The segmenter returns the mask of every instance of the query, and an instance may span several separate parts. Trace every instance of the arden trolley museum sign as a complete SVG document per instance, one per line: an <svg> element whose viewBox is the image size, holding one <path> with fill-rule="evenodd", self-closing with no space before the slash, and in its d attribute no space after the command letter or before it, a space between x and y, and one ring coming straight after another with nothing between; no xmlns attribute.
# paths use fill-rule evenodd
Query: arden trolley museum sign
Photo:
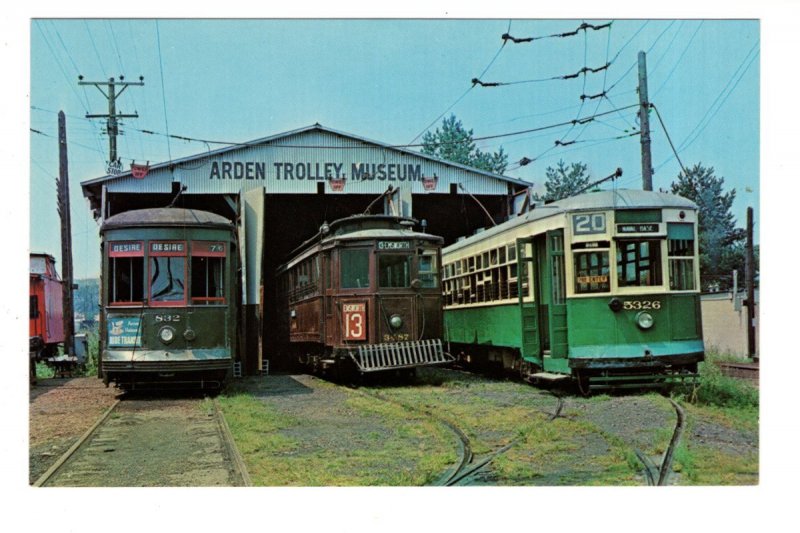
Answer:
<svg viewBox="0 0 800 533"><path fill-rule="evenodd" d="M251 161L212 161L209 173L209 179L226 180L297 180L320 181L332 180L381 181L397 182L410 181L422 181L426 178L423 174L421 164L398 163L353 163L348 166L338 162L275 162L269 165L265 162Z"/></svg>

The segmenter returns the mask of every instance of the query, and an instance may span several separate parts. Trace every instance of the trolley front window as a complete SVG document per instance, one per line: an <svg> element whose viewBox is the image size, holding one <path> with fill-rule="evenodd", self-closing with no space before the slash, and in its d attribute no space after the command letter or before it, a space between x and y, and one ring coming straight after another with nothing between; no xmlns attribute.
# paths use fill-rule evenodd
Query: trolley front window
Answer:
<svg viewBox="0 0 800 533"><path fill-rule="evenodd" d="M643 239L641 240L621 240L617 242L617 279L619 287L654 286L662 285L660 241L653 239Z"/></svg>
<svg viewBox="0 0 800 533"><path fill-rule="evenodd" d="M225 243L212 241L192 241L191 273L191 300L193 305L212 305L225 303L224 282Z"/></svg>
<svg viewBox="0 0 800 533"><path fill-rule="evenodd" d="M142 241L111 241L106 244L109 258L109 278L108 283L109 305L141 304L144 300L145 290L144 246Z"/></svg>
<svg viewBox="0 0 800 533"><path fill-rule="evenodd" d="M150 305L186 305L186 242L164 241L150 241L150 255L149 270L150 282Z"/></svg>
<svg viewBox="0 0 800 533"><path fill-rule="evenodd" d="M423 253L419 258L418 274L423 288L436 288L438 285L438 277L437 258L435 250Z"/></svg>
<svg viewBox="0 0 800 533"><path fill-rule="evenodd" d="M694 225L690 223L668 223L668 257L670 290L695 290L694 249Z"/></svg>
<svg viewBox="0 0 800 533"><path fill-rule="evenodd" d="M344 249L339 252L340 262L340 288L369 288L369 250L365 249Z"/></svg>
<svg viewBox="0 0 800 533"><path fill-rule="evenodd" d="M382 288L405 288L410 286L411 256L407 255L381 255L378 257L379 285Z"/></svg>
<svg viewBox="0 0 800 533"><path fill-rule="evenodd" d="M580 294L610 292L609 255L608 251L592 251L590 252L578 252L574 253L575 276L575 293Z"/></svg>

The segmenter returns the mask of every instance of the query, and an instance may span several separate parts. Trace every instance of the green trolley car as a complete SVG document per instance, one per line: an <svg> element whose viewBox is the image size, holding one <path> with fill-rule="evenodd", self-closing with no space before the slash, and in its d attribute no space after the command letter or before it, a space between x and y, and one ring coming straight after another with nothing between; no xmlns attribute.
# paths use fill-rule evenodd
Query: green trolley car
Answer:
<svg viewBox="0 0 800 533"><path fill-rule="evenodd" d="M487 365L517 372L531 382L575 378L583 392L602 388L654 386L696 376L698 362L704 358L700 308L697 226L697 206L690 201L671 194L632 190L619 190L588 193L538 206L500 225L461 240L443 250L443 277L445 338L462 363Z"/></svg>
<svg viewBox="0 0 800 533"><path fill-rule="evenodd" d="M101 227L103 269L100 353L100 369L105 383L114 382L122 389L150 387L185 386L220 389L232 367L235 353L238 314L235 288L237 257L234 224L219 215L199 210L175 208L153 208L125 212L106 218Z"/></svg>

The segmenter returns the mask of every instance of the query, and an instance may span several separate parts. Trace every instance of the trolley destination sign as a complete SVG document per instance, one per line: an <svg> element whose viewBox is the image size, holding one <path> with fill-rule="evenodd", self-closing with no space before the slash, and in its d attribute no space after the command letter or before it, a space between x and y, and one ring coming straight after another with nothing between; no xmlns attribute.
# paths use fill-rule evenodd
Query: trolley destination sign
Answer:
<svg viewBox="0 0 800 533"><path fill-rule="evenodd" d="M209 180L265 180L269 179L280 180L321 181L334 180L379 181L421 181L426 177L423 173L421 164L397 163L352 163L348 166L341 162L275 162L268 166L267 162L249 161L213 161L209 173Z"/></svg>
<svg viewBox="0 0 800 533"><path fill-rule="evenodd" d="M617 233L620 234L645 233L659 233L659 224L655 223L644 223L642 224L617 224Z"/></svg>

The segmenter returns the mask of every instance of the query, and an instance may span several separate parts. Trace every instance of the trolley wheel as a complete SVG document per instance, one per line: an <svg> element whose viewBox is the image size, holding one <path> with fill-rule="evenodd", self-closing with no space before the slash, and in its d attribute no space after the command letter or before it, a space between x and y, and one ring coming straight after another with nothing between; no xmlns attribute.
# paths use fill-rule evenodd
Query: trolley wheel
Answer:
<svg viewBox="0 0 800 533"><path fill-rule="evenodd" d="M519 375L521 379L525 381L530 382L531 376L533 373L533 366L529 361L522 360L519 367Z"/></svg>

